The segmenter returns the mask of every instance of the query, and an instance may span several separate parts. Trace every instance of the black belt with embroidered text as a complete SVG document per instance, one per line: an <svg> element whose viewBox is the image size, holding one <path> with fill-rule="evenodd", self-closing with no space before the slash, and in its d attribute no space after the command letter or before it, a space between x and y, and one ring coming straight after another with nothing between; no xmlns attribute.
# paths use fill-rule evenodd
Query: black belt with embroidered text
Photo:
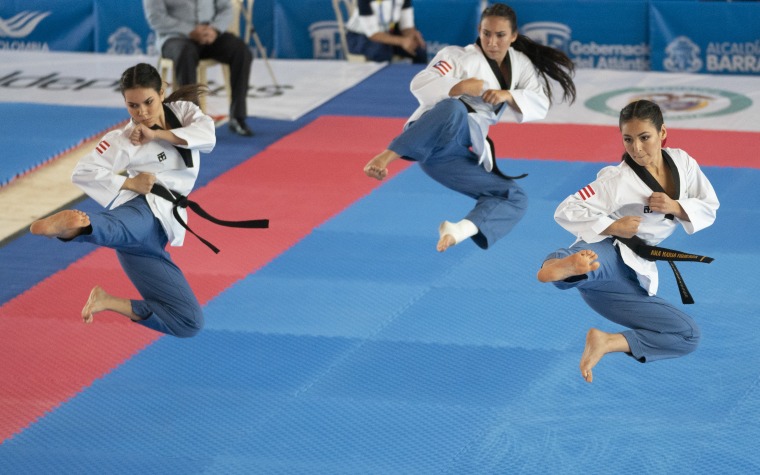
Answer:
<svg viewBox="0 0 760 475"><path fill-rule="evenodd" d="M678 287L682 302L685 304L693 304L694 301L681 275L676 266L674 261L687 261L694 262L711 263L714 259L710 257L687 253L646 244L644 240L637 236L631 238L613 237L623 243L639 256L650 261L664 260L668 262L674 274Z"/></svg>

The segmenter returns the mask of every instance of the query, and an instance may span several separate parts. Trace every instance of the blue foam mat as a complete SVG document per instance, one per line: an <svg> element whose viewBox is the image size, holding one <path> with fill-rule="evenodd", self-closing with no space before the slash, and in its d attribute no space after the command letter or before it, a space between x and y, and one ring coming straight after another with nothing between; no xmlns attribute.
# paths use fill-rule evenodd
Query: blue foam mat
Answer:
<svg viewBox="0 0 760 475"><path fill-rule="evenodd" d="M434 185L414 166L320 227L254 275L239 281L206 305L207 328L193 340L163 338L64 405L0 447L0 471L79 473L265 473L302 474L387 473L616 473L615 467L636 467L637 473L754 473L760 466L760 455L753 449L759 433L752 421L760 414L757 300L749 286L760 259L752 228L737 223L756 222L758 212L745 203L760 170L705 169L733 217L689 238L679 232L671 239L717 258L710 266L686 263L680 267L698 303L688 309L703 328L701 348L687 357L643 365L620 353L606 356L597 367L593 385L582 382L577 367L587 327L618 328L590 311L576 293L536 283L534 274L547 251L570 244L573 238L550 220L558 194L571 193L544 177L571 176L562 182L583 183L588 174L587 165L516 160L514 164L532 174L522 182L531 197L530 211L512 234L485 252L465 242L441 255L434 251L437 221L467 210L469 201ZM667 267L661 267L663 297L677 301L678 295Z"/></svg>
<svg viewBox="0 0 760 475"><path fill-rule="evenodd" d="M644 473L758 473L760 454L754 449L760 433L754 421L760 416L759 324L757 297L760 245L756 240L760 171L706 167L722 203L717 224L690 237L677 231L666 244L716 257L710 266L686 263L679 267L698 303L688 309L703 328L700 348L688 357L643 365L622 354L609 355L597 366L594 384L584 383L577 372L585 332L590 325L613 331L617 328L588 309L574 290L565 292L535 282L535 273L546 253L573 241L551 218L555 205L595 176L599 164L509 160L500 168L530 174L522 183L532 200L527 214L511 235L484 253L468 241L441 255L434 251L438 222L464 215L472 203L430 181L414 166L327 222L267 266L230 287L206 305L207 328L193 340L162 338L0 447L0 473L320 474L477 473L616 473L624 469ZM258 137L249 142L220 127L215 159L205 161L200 183L204 183L323 113L406 117L414 107L412 99L388 100L406 93L414 67L384 69L296 123L250 120ZM62 246L52 241L21 237L0 248L3 270L13 268L13 279L2 278L0 301L4 301L81 256L87 246ZM678 294L667 266L661 266L661 296L677 303Z"/></svg>
<svg viewBox="0 0 760 475"><path fill-rule="evenodd" d="M217 128L217 144L213 152L205 157L196 187L203 186L216 177L260 152L273 143L304 126L323 114L356 115L359 108L367 115L375 116L380 112L389 117L406 117L415 109L409 101L387 100L408 92L407 84L420 66L402 64L383 68L355 87L347 91L296 121L285 121L249 118L248 123L256 134L254 138L246 138L235 135L225 126ZM92 135L118 123L125 118L125 110L118 108L79 108L67 106L46 106L24 103L0 103L0 111L23 118L10 124L0 132L0 140L10 144L0 167L7 167L6 175L9 179L34 167ZM92 248L88 246L56 246L54 242L42 243L37 237L21 235L0 246L0 261L6 269L25 270L14 274L14 278L0 287L0 303L4 303L53 273L65 267L90 252ZM46 128L47 136L52 138L51 146L29 147L27 142L17 140L47 121L52 121L53 125ZM86 211L100 208L91 199L76 205ZM33 254L39 256L35 266L28 266L28 256ZM372 103L383 104L380 108L367 106ZM81 120L70 120L71 116L81 117ZM0 186L5 182L0 172Z"/></svg>
<svg viewBox="0 0 760 475"><path fill-rule="evenodd" d="M95 136L101 132L126 120L129 116L123 108L109 108L43 105L23 103L0 103L0 116L7 118L8 123L0 131L0 150L4 151L0 164L0 186L41 165L56 156L80 144L84 139Z"/></svg>
<svg viewBox="0 0 760 475"><path fill-rule="evenodd" d="M0 289L0 304L4 303L50 275L64 268L94 250L94 246L87 245L61 246L56 240L42 240L38 237L23 233L0 246L0 261L5 269L14 271L13 279L3 279ZM203 164L197 182L196 188L200 188L221 174L233 168L261 151L284 136L302 127L315 117L309 117L295 122L258 119L249 119L251 125L257 132L255 139L246 138L235 135L224 126L217 129L217 144L213 152L203 157ZM100 205L89 198L75 204L78 209L88 212L103 209ZM35 266L29 266L29 255L35 255Z"/></svg>

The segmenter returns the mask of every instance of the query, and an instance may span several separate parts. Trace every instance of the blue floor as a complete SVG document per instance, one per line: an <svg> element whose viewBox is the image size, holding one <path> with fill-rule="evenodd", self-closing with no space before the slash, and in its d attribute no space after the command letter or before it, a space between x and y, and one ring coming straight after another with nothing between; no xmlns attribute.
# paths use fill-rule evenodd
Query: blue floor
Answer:
<svg viewBox="0 0 760 475"><path fill-rule="evenodd" d="M532 201L528 213L512 234L485 252L468 241L440 255L435 249L439 221L463 217L472 203L429 180L415 165L318 228L272 263L236 283L205 306L207 328L191 341L164 337L0 447L0 473L51 474L155 473L160 474L476 474L547 473L590 474L758 473L760 429L760 316L758 296L760 253L757 235L760 170L705 167L722 203L716 225L690 237L678 231L666 245L715 257L711 265L685 263L679 267L697 303L687 309L701 326L703 338L699 350L684 358L642 365L622 354L609 355L596 367L593 385L581 379L578 366L586 329L620 330L591 311L576 293L537 283L535 274L545 254L574 240L551 219L557 203L593 178L599 165L519 159L501 167L530 173L522 182ZM661 266L661 297L678 302L678 292L667 265ZM324 107L331 114L347 112L356 99L352 90ZM409 73L395 70L380 73L358 87L368 87ZM253 121L265 138L291 127ZM18 253L29 247L24 236L6 247ZM16 262L6 248L2 262ZM58 258L58 266L77 257L72 255ZM235 161L232 141L228 160Z"/></svg>
<svg viewBox="0 0 760 475"><path fill-rule="evenodd" d="M98 135L105 130L126 120L129 116L123 108L104 108L44 105L21 103L0 103L0 116L5 118L3 127L0 131L0 148L3 152L0 161L0 186L4 185L21 175L32 170L58 155L78 145L84 140Z"/></svg>

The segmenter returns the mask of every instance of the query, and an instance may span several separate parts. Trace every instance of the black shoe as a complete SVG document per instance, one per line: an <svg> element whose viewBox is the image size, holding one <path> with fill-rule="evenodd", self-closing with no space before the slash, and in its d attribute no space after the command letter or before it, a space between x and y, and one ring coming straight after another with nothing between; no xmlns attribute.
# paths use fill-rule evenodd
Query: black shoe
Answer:
<svg viewBox="0 0 760 475"><path fill-rule="evenodd" d="M231 131L241 136L250 137L254 135L253 131L246 125L245 121L236 119L229 119L228 125Z"/></svg>

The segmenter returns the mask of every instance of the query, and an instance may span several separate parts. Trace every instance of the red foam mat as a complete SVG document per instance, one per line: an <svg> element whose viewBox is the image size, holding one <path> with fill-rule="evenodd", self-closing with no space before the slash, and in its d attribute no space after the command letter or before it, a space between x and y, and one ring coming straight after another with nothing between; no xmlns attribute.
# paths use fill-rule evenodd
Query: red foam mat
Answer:
<svg viewBox="0 0 760 475"><path fill-rule="evenodd" d="M367 178L362 171L364 165L376 153L384 148L403 123L396 120L342 117L322 117L280 141L193 193L193 198L216 217L231 219L270 218L272 227L267 230L244 230L218 227L191 214L190 223L194 230L222 249L217 256L189 234L183 248L170 248L172 255L186 274L201 303L205 303L236 281L260 268L308 234L311 230L378 186L380 182ZM7 439L131 357L161 336L115 315L97 314L92 325L82 324L79 314L93 284L100 284L109 292L126 297L137 297L136 292L123 274L112 250L100 249L52 276L0 307L0 331L5 342L0 347L0 398L3 408L0 418L0 441ZM399 162L392 173L400 172L408 164Z"/></svg>
<svg viewBox="0 0 760 475"><path fill-rule="evenodd" d="M190 234L184 247L170 249L177 263L183 268L201 303L209 301L230 285L263 266L309 233L312 229L338 213L381 183L364 176L361 168L399 132L405 120L395 119L324 116L285 138L193 193L193 197L210 213L223 219L271 218L270 230L242 230L218 227L191 214L190 223L195 230L223 250L216 256ZM0 399L4 411L0 412L0 442L7 439L156 340L160 335L126 321L123 317L99 313L94 324L85 326L78 316L92 286L98 283L114 294L135 298L137 294L123 274L112 251L101 249L78 261L0 307L0 331L5 341L0 347ZM500 124L491 129L499 157L602 162L615 162L623 149L617 127L543 124ZM668 145L687 149L703 165L758 168L757 157L748 151L760 149L760 133L670 129L670 131ZM391 174L401 172L409 163L398 160L391 168ZM714 148L715 137L721 137L722 149Z"/></svg>
<svg viewBox="0 0 760 475"><path fill-rule="evenodd" d="M619 161L624 149L618 126L606 126L534 123L522 124L513 124L501 123L491 129L489 134L496 144L496 156L502 157L609 163ZM703 166L717 166L747 168L760 168L760 159L757 154L747 152L760 150L760 132L747 132L683 129L666 125L668 132L666 146L684 149Z"/></svg>

